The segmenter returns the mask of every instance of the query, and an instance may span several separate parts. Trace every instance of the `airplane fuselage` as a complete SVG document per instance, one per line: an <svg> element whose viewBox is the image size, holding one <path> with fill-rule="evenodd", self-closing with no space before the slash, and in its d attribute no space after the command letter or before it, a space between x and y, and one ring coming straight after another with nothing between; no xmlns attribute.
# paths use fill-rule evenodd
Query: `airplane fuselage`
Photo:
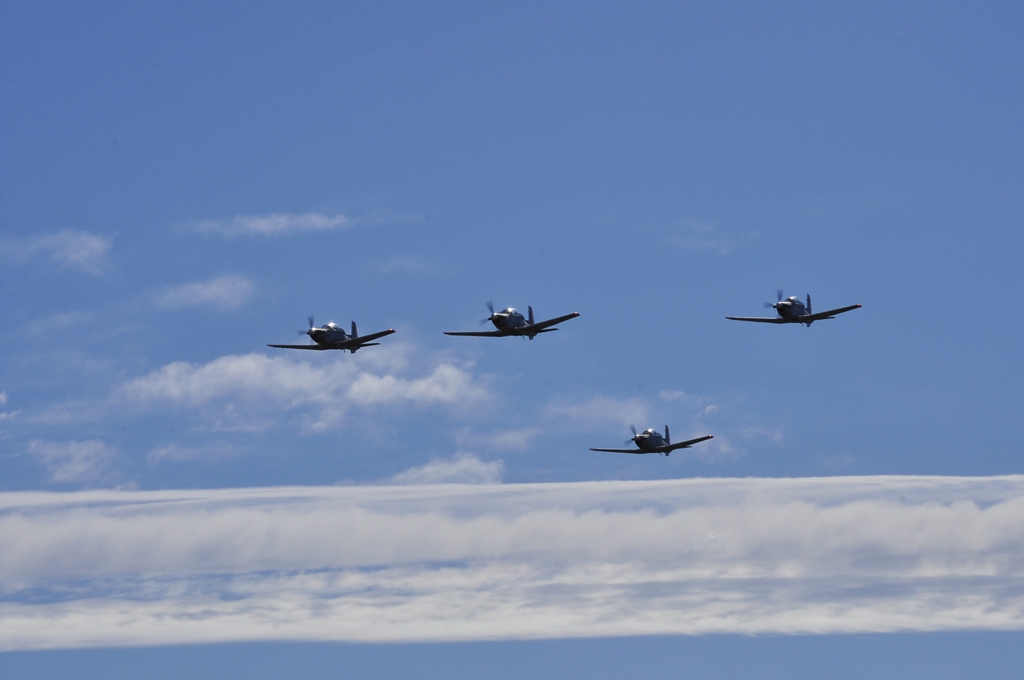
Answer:
<svg viewBox="0 0 1024 680"><path fill-rule="evenodd" d="M653 450L659 447L667 445L667 443L661 433L654 429L647 429L632 438L637 447L643 450Z"/></svg>
<svg viewBox="0 0 1024 680"><path fill-rule="evenodd" d="M802 301L797 296L792 296L773 305L780 317L788 321L799 322L800 317L809 315L810 313Z"/></svg>
<svg viewBox="0 0 1024 680"><path fill-rule="evenodd" d="M353 338L334 322L331 322L319 328L310 328L306 333L311 339L319 345L331 345L352 339Z"/></svg>
<svg viewBox="0 0 1024 680"><path fill-rule="evenodd" d="M528 320L517 310L511 307L499 312L493 313L489 318L492 324L499 330L506 331L524 327L528 325Z"/></svg>

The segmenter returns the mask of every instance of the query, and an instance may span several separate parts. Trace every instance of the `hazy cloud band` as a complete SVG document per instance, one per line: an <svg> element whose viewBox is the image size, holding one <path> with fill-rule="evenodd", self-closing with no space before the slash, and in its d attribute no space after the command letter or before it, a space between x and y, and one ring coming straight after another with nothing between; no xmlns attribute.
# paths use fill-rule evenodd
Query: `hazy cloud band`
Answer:
<svg viewBox="0 0 1024 680"><path fill-rule="evenodd" d="M0 493L0 645L6 649L94 645L152 644L252 639L445 640L715 632L801 633L1024 628L1024 476L990 478L870 477L783 479L723 479L545 484L285 488L148 492Z"/></svg>

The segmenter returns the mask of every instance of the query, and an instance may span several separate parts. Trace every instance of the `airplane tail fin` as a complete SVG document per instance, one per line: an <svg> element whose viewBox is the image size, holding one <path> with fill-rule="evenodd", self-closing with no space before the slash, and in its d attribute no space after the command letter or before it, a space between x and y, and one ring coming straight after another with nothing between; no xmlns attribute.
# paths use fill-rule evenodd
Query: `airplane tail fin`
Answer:
<svg viewBox="0 0 1024 680"><path fill-rule="evenodd" d="M665 441L666 445L667 445L671 444L670 437L669 428L667 424L665 426Z"/></svg>
<svg viewBox="0 0 1024 680"><path fill-rule="evenodd" d="M358 334L356 322L353 320L351 323L351 337L354 338L358 338Z"/></svg>
<svg viewBox="0 0 1024 680"><path fill-rule="evenodd" d="M811 302L811 297L808 293L807 296L807 313L810 314L812 313Z"/></svg>
<svg viewBox="0 0 1024 680"><path fill-rule="evenodd" d="M528 322L531 326L535 323L534 318L534 313L532 307L533 306L528 306Z"/></svg>

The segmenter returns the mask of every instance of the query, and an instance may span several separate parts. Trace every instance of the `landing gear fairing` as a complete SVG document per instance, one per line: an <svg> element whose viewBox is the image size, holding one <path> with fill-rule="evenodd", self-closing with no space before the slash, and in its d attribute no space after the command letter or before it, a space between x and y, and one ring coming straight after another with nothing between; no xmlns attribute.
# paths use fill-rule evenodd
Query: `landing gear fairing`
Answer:
<svg viewBox="0 0 1024 680"><path fill-rule="evenodd" d="M499 312L495 312L492 303L488 302L487 306L491 313L488 318L481 320L481 325L489 321L498 329L494 331L462 332L444 332L444 334L454 336L495 337L515 336L528 337L531 341L537 334L559 330L552 327L560 323L581 316L578 312L543 321L535 322L532 306L528 308L528 316L524 317L517 309L509 307Z"/></svg>
<svg viewBox="0 0 1024 680"><path fill-rule="evenodd" d="M305 331L299 331L299 335L306 334L317 344L308 345L288 345L268 344L268 347L289 349L310 350L347 350L354 354L359 348L381 344L372 341L396 332L394 328L364 336L359 336L356 323L352 321L350 334L346 333L343 329L332 321L318 328L314 327L314 319L311 315L308 319L309 323L309 329Z"/></svg>
<svg viewBox="0 0 1024 680"><path fill-rule="evenodd" d="M634 436L626 442L632 441L636 445L637 449L620 449L590 448L591 451L635 454L661 454L667 457L673 450L688 448L694 444L714 438L710 435L672 444L670 440L670 432L666 424L664 437L656 430L652 428L638 434L632 424L630 428Z"/></svg>
<svg viewBox="0 0 1024 680"><path fill-rule="evenodd" d="M806 306L796 295L783 299L783 292L780 288L777 292L777 303L765 303L765 308L774 308L778 314L778 318L755 317L740 317L726 316L730 320L778 324L795 323L804 324L808 327L815 321L834 318L836 315L860 308L860 304L853 305L812 314L811 298L808 293L806 300Z"/></svg>

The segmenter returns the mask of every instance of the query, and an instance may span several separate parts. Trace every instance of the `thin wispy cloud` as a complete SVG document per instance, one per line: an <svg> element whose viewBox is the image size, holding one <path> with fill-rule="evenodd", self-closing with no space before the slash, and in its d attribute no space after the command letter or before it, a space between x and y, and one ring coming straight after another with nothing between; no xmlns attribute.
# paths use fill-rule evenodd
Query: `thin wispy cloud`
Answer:
<svg viewBox="0 0 1024 680"><path fill-rule="evenodd" d="M118 391L119 398L139 409L172 407L189 411L219 429L259 430L269 428L282 417L300 418L310 429L321 430L338 424L349 410L399 405L446 408L456 411L473 409L491 400L490 391L467 368L443 361L424 371L417 365L418 374L409 375L400 369L387 370L379 356L360 363L347 354L345 361L326 361L320 355L311 361L285 356L275 357L254 353L224 356L205 364L175 362L126 383Z"/></svg>
<svg viewBox="0 0 1024 680"><path fill-rule="evenodd" d="M210 306L224 310L236 309L249 300L255 289L255 285L249 278L238 275L225 275L203 282L192 283L168 288L156 296L156 306L167 309L179 309L189 307Z"/></svg>
<svg viewBox="0 0 1024 680"><path fill-rule="evenodd" d="M670 239L672 243L683 249L704 252L713 252L724 256L739 248L748 246L757 234L753 232L737 235L724 232L711 222L693 219L681 220L676 235Z"/></svg>
<svg viewBox="0 0 1024 680"><path fill-rule="evenodd" d="M77 326L82 326L90 322L95 318L95 314L91 312L79 311L51 314L33 321L28 324L27 328L30 333L37 334L51 332L56 329L62 329Z"/></svg>
<svg viewBox="0 0 1024 680"><path fill-rule="evenodd" d="M224 441L221 441L198 445L183 445L177 442L171 442L159 445L152 449L145 458L149 464L157 464L165 462L178 462L198 460L222 460L240 455L243 451L231 443Z"/></svg>
<svg viewBox="0 0 1024 680"><path fill-rule="evenodd" d="M489 431L475 431L465 430L457 433L455 439L458 446L465 448L510 451L520 451L529 447L536 438L544 433L543 429L532 427L522 427L524 428Z"/></svg>
<svg viewBox="0 0 1024 680"><path fill-rule="evenodd" d="M327 214L311 212L301 214L285 213L274 213L263 215L238 215L228 220L208 220L185 224L179 226L196 232L218 234L226 236L251 235L276 236L292 233L343 229L351 226L353 221L344 214Z"/></svg>
<svg viewBox="0 0 1024 680"><path fill-rule="evenodd" d="M962 478L888 476L785 479L711 479L543 484L283 488L132 492L0 493L0 649L187 643L245 640L435 641L667 634L739 633L744 634L1024 629L1024 477Z"/></svg>
<svg viewBox="0 0 1024 680"><path fill-rule="evenodd" d="M9 256L24 259L40 254L48 255L51 260L62 266L95 275L101 274L109 267L109 252L113 243L102 235L72 230L64 230L59 232L40 236L0 241L0 252Z"/></svg>
<svg viewBox="0 0 1024 680"><path fill-rule="evenodd" d="M545 410L546 415L550 418L571 422L575 427L587 430L600 430L607 429L609 423L618 424L622 427L647 422L651 408L645 400L638 398L620 399L597 395L583 401L555 400L548 404Z"/></svg>
<svg viewBox="0 0 1024 680"><path fill-rule="evenodd" d="M0 421L10 421L17 417L21 410L15 410L13 411L0 411ZM8 396L5 391L0 391L0 407L6 406L8 400Z"/></svg>
<svg viewBox="0 0 1024 680"><path fill-rule="evenodd" d="M107 473L115 455L101 440L73 441L54 441L34 440L28 444L28 453L37 459L48 470L50 482L59 483L70 483L77 484L100 481Z"/></svg>
<svg viewBox="0 0 1024 680"><path fill-rule="evenodd" d="M393 273L434 277L440 276L445 273L445 270L434 262L415 257L397 255L380 264L380 270L384 273Z"/></svg>
<svg viewBox="0 0 1024 680"><path fill-rule="evenodd" d="M500 483L504 472L504 464L501 460L485 461L471 454L463 453L448 459L433 460L424 465L411 468L393 476L390 481L395 484L404 485L445 484L451 483L464 484L493 484Z"/></svg>

